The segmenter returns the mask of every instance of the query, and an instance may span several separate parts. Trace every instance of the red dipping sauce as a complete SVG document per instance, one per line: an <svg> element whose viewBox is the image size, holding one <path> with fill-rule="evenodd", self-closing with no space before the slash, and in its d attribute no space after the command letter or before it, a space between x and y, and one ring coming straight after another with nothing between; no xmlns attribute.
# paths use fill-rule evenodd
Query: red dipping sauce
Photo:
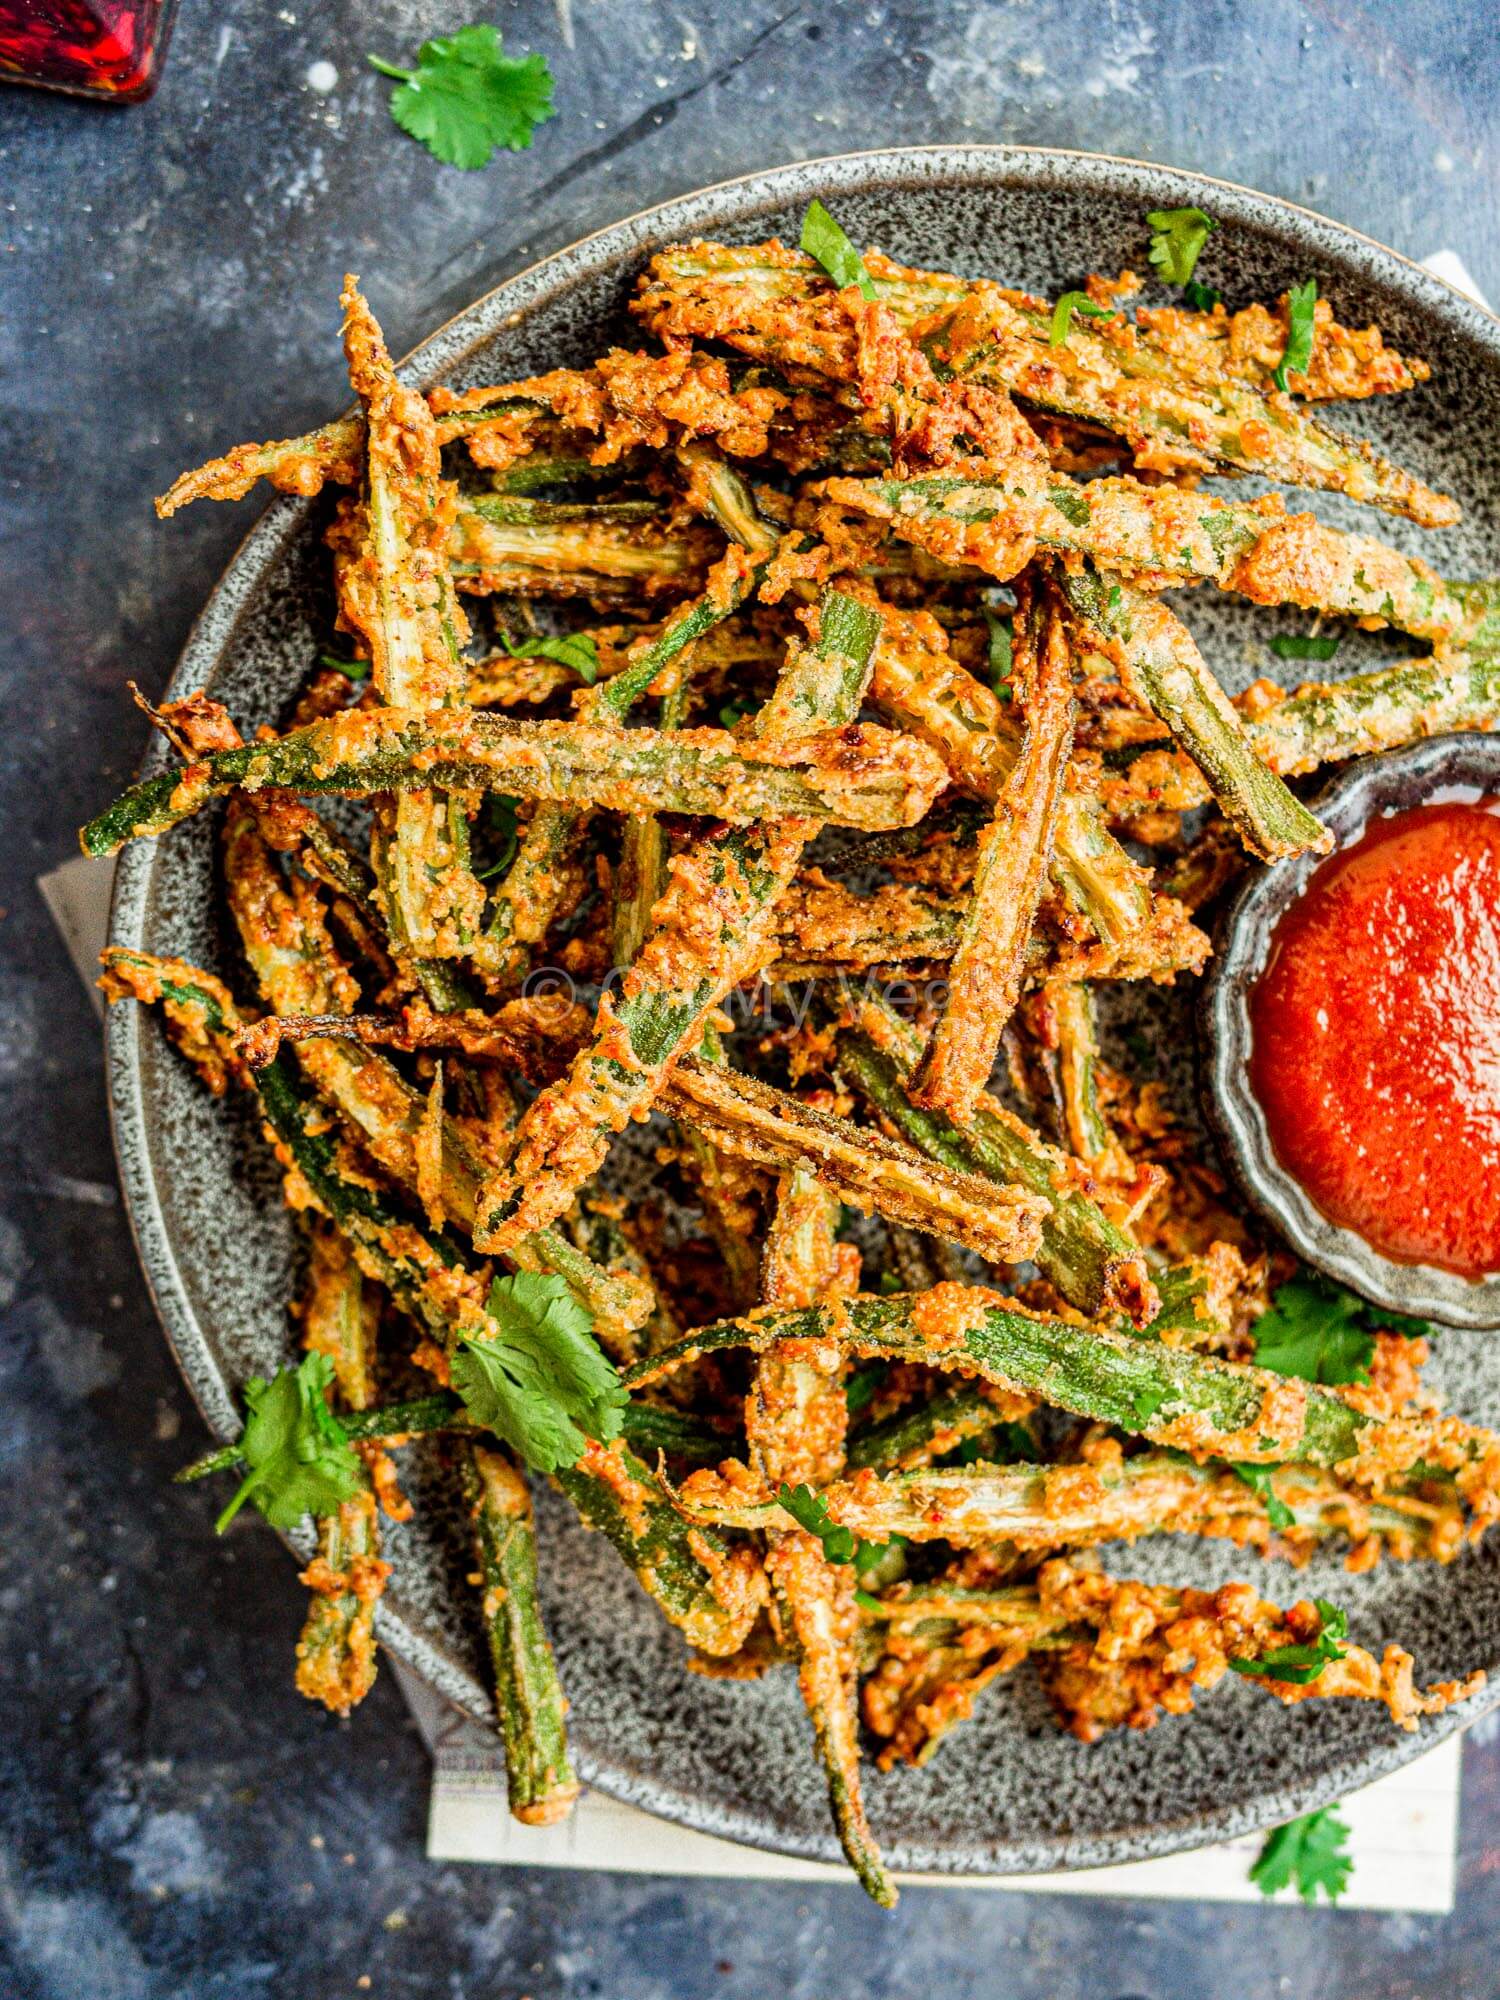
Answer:
<svg viewBox="0 0 1500 2000"><path fill-rule="evenodd" d="M1375 821L1357 843L1324 861L1275 931L1269 965L1252 990L1250 1081L1263 1110L1276 1156L1323 1213L1395 1261L1426 1263L1475 1279L1500 1267L1500 800L1425 805Z"/></svg>

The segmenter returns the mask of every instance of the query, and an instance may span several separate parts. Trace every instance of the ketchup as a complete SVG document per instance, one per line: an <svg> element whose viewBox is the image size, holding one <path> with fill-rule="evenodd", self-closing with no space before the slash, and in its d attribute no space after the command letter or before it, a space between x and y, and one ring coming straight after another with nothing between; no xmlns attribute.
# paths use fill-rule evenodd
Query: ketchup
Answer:
<svg viewBox="0 0 1500 2000"><path fill-rule="evenodd" d="M1397 1262L1423 1262L1475 1279L1500 1267L1500 800L1430 804L1377 820L1357 843L1322 863L1274 933L1270 962L1249 997L1253 1039L1249 1073L1278 1158L1324 1214Z"/></svg>
<svg viewBox="0 0 1500 2000"><path fill-rule="evenodd" d="M125 101L148 97L158 80L176 0L0 0L0 79L29 82L81 94Z"/></svg>

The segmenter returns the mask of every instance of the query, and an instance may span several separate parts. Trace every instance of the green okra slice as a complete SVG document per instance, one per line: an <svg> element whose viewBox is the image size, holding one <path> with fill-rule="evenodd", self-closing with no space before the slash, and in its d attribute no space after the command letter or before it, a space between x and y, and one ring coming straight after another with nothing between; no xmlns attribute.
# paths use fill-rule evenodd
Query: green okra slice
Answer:
<svg viewBox="0 0 1500 2000"><path fill-rule="evenodd" d="M460 1467L482 1581L482 1612L492 1665L500 1732L505 1752L509 1808L515 1818L529 1825L551 1825L568 1816L581 1787L569 1761L565 1723L566 1705L543 1622L538 1591L535 1525L529 1491L521 1474L502 1453L475 1444L461 1454Z"/></svg>
<svg viewBox="0 0 1500 2000"><path fill-rule="evenodd" d="M340 1401L349 1411L361 1411L373 1404L375 1393L376 1343L380 1317L379 1295L359 1268L341 1234L316 1218L310 1231L310 1255L306 1286L298 1306L304 1349L329 1356Z"/></svg>
<svg viewBox="0 0 1500 2000"><path fill-rule="evenodd" d="M1327 527L1310 514L1284 515L1275 499L1239 503L1168 486L1149 488L1127 478L1096 479L1083 486L1028 461L1015 461L1002 472L981 478L944 474L906 480L829 480L822 489L829 498L890 524L894 533L948 562L968 563L1006 581L1025 565L1035 550L1085 557L1115 574L1152 578L1158 586L1207 580L1263 605L1284 604L1390 625L1438 645L1493 650L1500 642L1500 581L1449 582L1426 564L1372 538Z"/></svg>
<svg viewBox="0 0 1500 2000"><path fill-rule="evenodd" d="M885 1120L918 1150L962 1173L983 1175L1039 1196L1046 1204L1035 1261L1068 1302L1089 1315L1118 1310L1140 1325L1150 1321L1161 1304L1140 1251L1086 1194L1079 1192L1067 1159L1000 1106L982 1100L964 1125L913 1104L904 1086L922 1052L921 1032L890 1006L872 995L861 1004L855 1025L839 1026L835 1046L837 1067Z"/></svg>
<svg viewBox="0 0 1500 2000"><path fill-rule="evenodd" d="M1050 1013L1057 1037L1057 1063L1063 1119L1071 1152L1097 1169L1108 1169L1115 1160L1119 1151L1102 1112L1097 1091L1098 1047L1093 1002L1089 987L1084 982L1056 981L1048 987Z"/></svg>
<svg viewBox="0 0 1500 2000"><path fill-rule="evenodd" d="M159 835L237 787L253 791L267 784L310 794L339 793L356 796L406 788L493 789L522 797L631 811L652 809L739 823L793 816L878 831L916 823L947 780L940 758L926 746L863 723L828 730L791 744L759 744L716 729L618 731L575 722L523 722L485 712L432 711L419 714L386 708L313 723L272 741L226 750L140 783L81 831L84 853L110 855L131 838Z"/></svg>
<svg viewBox="0 0 1500 2000"><path fill-rule="evenodd" d="M1049 302L991 284L906 268L874 254L866 260L876 296L917 340L939 384L958 379L1006 391L1043 410L1094 424L1125 438L1141 465L1254 475L1336 492L1434 527L1457 519L1457 505L1360 441L1343 436L1283 397L1221 373L1207 380L1122 316L1088 319L1075 314L1064 342L1053 345L1054 308ZM741 248L699 243L668 248L652 259L632 307L657 334L715 339L784 370L791 380L834 383L852 404L858 388L856 330L848 314L828 310L834 288L811 259L774 244Z"/></svg>
<svg viewBox="0 0 1500 2000"><path fill-rule="evenodd" d="M677 1347L638 1365L624 1377L628 1387L642 1386L707 1353L741 1346L756 1352L780 1339L835 1339L852 1353L956 1368L1016 1393L1035 1395L1057 1407L1149 1438L1159 1444L1258 1466L1298 1459L1367 1482L1379 1456L1382 1485L1423 1459L1437 1435L1431 1424L1407 1417L1383 1422L1335 1391L1183 1348L1136 1339L1099 1324L1081 1326L1029 1313L985 1288L945 1283L920 1296L861 1297L798 1313L768 1309L696 1330ZM1484 1454L1493 1449L1493 1434L1452 1420L1438 1420L1451 1455L1474 1467L1476 1504L1490 1505Z"/></svg>
<svg viewBox="0 0 1500 2000"><path fill-rule="evenodd" d="M590 512L568 518L517 515L515 504L466 496L458 502L446 542L447 561L460 589L469 594L503 593L510 596L585 597L593 600L650 598L699 586L714 556L713 538L701 528L676 529L653 512L645 516Z"/></svg>
<svg viewBox="0 0 1500 2000"><path fill-rule="evenodd" d="M1051 858L1072 742L1073 722L1072 660L1060 607L1050 590L1018 585L1014 656L1018 686L1026 687L1026 726L1020 754L996 802L994 819L982 836L969 905L948 975L946 1000L909 1085L912 1098L925 1108L944 1110L963 1123L988 1082L1002 1033L1020 997L1029 941Z"/></svg>
<svg viewBox="0 0 1500 2000"><path fill-rule="evenodd" d="M368 1693L376 1678L375 1611L389 1568L381 1559L378 1515L374 1492L365 1489L339 1505L337 1512L317 1518L318 1554L300 1577L312 1594L296 1653L295 1684L304 1697L321 1702L336 1714L345 1715Z"/></svg>
<svg viewBox="0 0 1500 2000"><path fill-rule="evenodd" d="M1209 670L1185 626L1162 602L1086 564L1059 569L1058 582L1080 635L1110 659L1124 682L1162 719L1199 768L1223 814L1253 853L1272 860L1307 851L1328 851L1333 837L1255 752L1238 713Z"/></svg>
<svg viewBox="0 0 1500 2000"><path fill-rule="evenodd" d="M1008 1419L992 1394L978 1387L966 1386L936 1394L878 1423L867 1425L850 1439L847 1457L850 1470L868 1468L881 1472L907 1472L926 1466L970 1440L983 1438Z"/></svg>

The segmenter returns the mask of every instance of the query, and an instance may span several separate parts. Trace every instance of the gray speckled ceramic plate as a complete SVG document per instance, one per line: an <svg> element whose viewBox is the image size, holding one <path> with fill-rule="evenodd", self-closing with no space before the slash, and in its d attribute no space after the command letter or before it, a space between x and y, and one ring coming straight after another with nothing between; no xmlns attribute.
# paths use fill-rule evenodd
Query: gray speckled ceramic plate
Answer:
<svg viewBox="0 0 1500 2000"><path fill-rule="evenodd" d="M642 259L660 244L696 235L795 237L807 199L822 196L856 237L904 258L1056 293L1092 270L1146 269L1146 210L1197 203L1220 219L1199 273L1234 302L1266 297L1313 273L1347 322L1379 321L1395 344L1433 362L1433 384L1339 416L1465 503L1465 526L1436 537L1320 499L1317 510L1428 551L1452 574L1494 573L1500 550L1490 509L1500 417L1500 325L1456 293L1386 250L1301 209L1192 175L1092 156L999 148L929 148L876 153L787 167L686 197L621 223L510 280L447 325L409 359L409 380L466 385L584 361L625 330L622 307ZM1406 1738L1368 1705L1315 1703L1287 1711L1238 1683L1203 1698L1197 1714L1087 1747L1059 1733L1026 1671L995 1687L927 1769L870 1778L870 1814L896 1867L966 1873L1085 1867L1187 1847L1283 1819L1372 1779L1459 1724L1457 1715ZM706 1831L791 1853L838 1858L791 1677L728 1685L685 1674L680 1644L608 1549L543 1494L545 1590L582 1773L606 1791ZM144 1264L178 1362L216 1435L237 1428L231 1387L286 1355L294 1240L248 1106L212 1103L183 1071L149 1017L123 1007L109 1021L109 1073L122 1180ZM278 715L329 629L330 604L318 506L283 498L252 531L203 612L171 691L211 687L247 729ZM1500 1665L1500 1558L1480 1551L1449 1568L1392 1564L1356 1581L1330 1556L1300 1573L1267 1571L1268 1594L1337 1593L1364 1643L1407 1642L1425 1679ZM385 1641L478 1716L488 1711L462 1545L451 1535L435 1468L412 1453L417 1521L391 1536L396 1575L382 1617ZM122 857L114 915L115 942L215 962L224 955L207 817ZM1231 689L1275 668L1265 640L1293 624L1198 592L1186 605L1193 627ZM1500 1420L1500 1362L1492 1339L1458 1332L1444 1339L1434 1373L1462 1415ZM1167 1537L1128 1553L1133 1572L1210 1586L1235 1572L1227 1546ZM1189 994L1150 1000L1151 1059L1188 1103ZM1389 641L1356 635L1341 648L1339 671L1396 657Z"/></svg>

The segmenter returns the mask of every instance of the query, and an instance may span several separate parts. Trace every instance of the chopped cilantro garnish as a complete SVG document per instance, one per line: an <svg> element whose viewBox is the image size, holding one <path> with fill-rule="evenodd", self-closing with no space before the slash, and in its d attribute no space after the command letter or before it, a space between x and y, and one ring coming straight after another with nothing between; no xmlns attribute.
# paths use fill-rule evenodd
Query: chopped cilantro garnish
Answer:
<svg viewBox="0 0 1500 2000"><path fill-rule="evenodd" d="M1193 310L1208 313L1222 303L1222 295L1217 289L1200 284L1195 278L1187 282L1183 288L1185 304Z"/></svg>
<svg viewBox="0 0 1500 2000"><path fill-rule="evenodd" d="M1166 283L1187 287L1209 234L1219 225L1197 206L1149 212L1146 219L1152 230L1148 258Z"/></svg>
<svg viewBox="0 0 1500 2000"><path fill-rule="evenodd" d="M861 1589L855 1589L854 1597L856 1604L865 1610L877 1614L881 1613L883 1609L881 1601L878 1597Z"/></svg>
<svg viewBox="0 0 1500 2000"><path fill-rule="evenodd" d="M1135 1394L1132 1404L1132 1414L1136 1425L1143 1429L1148 1426L1167 1399L1167 1391L1160 1389L1144 1389Z"/></svg>
<svg viewBox="0 0 1500 2000"><path fill-rule="evenodd" d="M1271 1478L1272 1467L1248 1463L1231 1463L1231 1469L1264 1500L1269 1525L1278 1532L1293 1528L1296 1523L1292 1509L1276 1495Z"/></svg>
<svg viewBox="0 0 1500 2000"><path fill-rule="evenodd" d="M593 1339L591 1316L556 1275L522 1271L494 1280L488 1298L489 1332L464 1336L451 1364L452 1383L472 1419L511 1446L537 1471L547 1474L575 1463L590 1440L607 1441L619 1433L622 1410L628 1398L616 1371Z"/></svg>
<svg viewBox="0 0 1500 2000"><path fill-rule="evenodd" d="M1307 1685L1319 1678L1325 1666L1346 1657L1346 1650L1339 1642L1347 1638L1347 1614L1327 1600L1316 1597L1314 1603L1320 1622L1319 1634L1311 1641L1278 1646L1255 1659L1233 1658L1228 1663L1231 1669L1245 1676L1263 1678L1294 1685Z"/></svg>
<svg viewBox="0 0 1500 2000"><path fill-rule="evenodd" d="M1060 295L1054 307L1049 334L1049 346L1061 347L1067 340L1075 312L1091 318L1115 317L1116 308L1097 305L1084 291L1070 290Z"/></svg>
<svg viewBox="0 0 1500 2000"><path fill-rule="evenodd" d="M1386 1328L1409 1338L1423 1337L1431 1330L1427 1322L1384 1312L1328 1280L1307 1272L1277 1288L1270 1308L1251 1329L1257 1364L1274 1372L1332 1386L1367 1382L1374 1349L1373 1331Z"/></svg>
<svg viewBox="0 0 1500 2000"><path fill-rule="evenodd" d="M1345 1850L1350 1830L1336 1807L1327 1807L1305 1815L1269 1833L1256 1860L1250 1868L1250 1878L1264 1896L1271 1897L1285 1887L1294 1885L1303 1902L1312 1905L1320 1889L1331 1904L1336 1902L1347 1886L1354 1865Z"/></svg>
<svg viewBox="0 0 1500 2000"><path fill-rule="evenodd" d="M1277 658L1323 661L1332 658L1339 649L1340 635L1283 635L1274 636L1269 642L1270 650Z"/></svg>
<svg viewBox="0 0 1500 2000"><path fill-rule="evenodd" d="M370 661L366 659L346 658L326 651L319 654L318 663L320 667L338 671L353 682L361 682L368 678L370 671Z"/></svg>
<svg viewBox="0 0 1500 2000"><path fill-rule="evenodd" d="M1316 280L1308 280L1305 284L1293 286L1289 294L1289 327L1287 343L1281 360L1272 376L1278 389L1287 391L1289 372L1305 372L1312 358L1315 324L1315 307L1318 295Z"/></svg>
<svg viewBox="0 0 1500 2000"><path fill-rule="evenodd" d="M275 1529L290 1530L308 1514L331 1514L366 1483L363 1467L325 1398L334 1374L328 1355L310 1352L299 1365L282 1370L274 1379L252 1378L245 1386L244 1398L248 1414L240 1444L247 1471L237 1491L216 1522L216 1532L223 1533L246 1500L251 1500Z"/></svg>
<svg viewBox="0 0 1500 2000"><path fill-rule="evenodd" d="M586 685L592 686L596 683L600 669L596 642L590 634L578 633L559 636L533 635L518 642L501 633L502 643L512 659L547 658L576 672Z"/></svg>
<svg viewBox="0 0 1500 2000"><path fill-rule="evenodd" d="M840 289L856 286L866 300L876 299L876 288L860 254L841 227L822 203L815 198L810 204L804 217L800 237L800 248L817 262Z"/></svg>
<svg viewBox="0 0 1500 2000"><path fill-rule="evenodd" d="M818 1538L828 1561L835 1564L854 1564L857 1570L869 1569L884 1551L884 1545L862 1541L849 1529L832 1521L824 1497L806 1484L793 1487L784 1483L777 1489L776 1500L807 1532Z"/></svg>
<svg viewBox="0 0 1500 2000"><path fill-rule="evenodd" d="M552 101L553 79L545 59L535 52L519 59L504 56L501 33L489 22L465 26L449 37L434 38L421 45L415 70L404 69L373 55L366 56L372 67L402 85L389 98L390 115L405 132L422 142L437 159L468 171L485 167L497 149L521 150L531 146L535 126L556 115Z"/></svg>

